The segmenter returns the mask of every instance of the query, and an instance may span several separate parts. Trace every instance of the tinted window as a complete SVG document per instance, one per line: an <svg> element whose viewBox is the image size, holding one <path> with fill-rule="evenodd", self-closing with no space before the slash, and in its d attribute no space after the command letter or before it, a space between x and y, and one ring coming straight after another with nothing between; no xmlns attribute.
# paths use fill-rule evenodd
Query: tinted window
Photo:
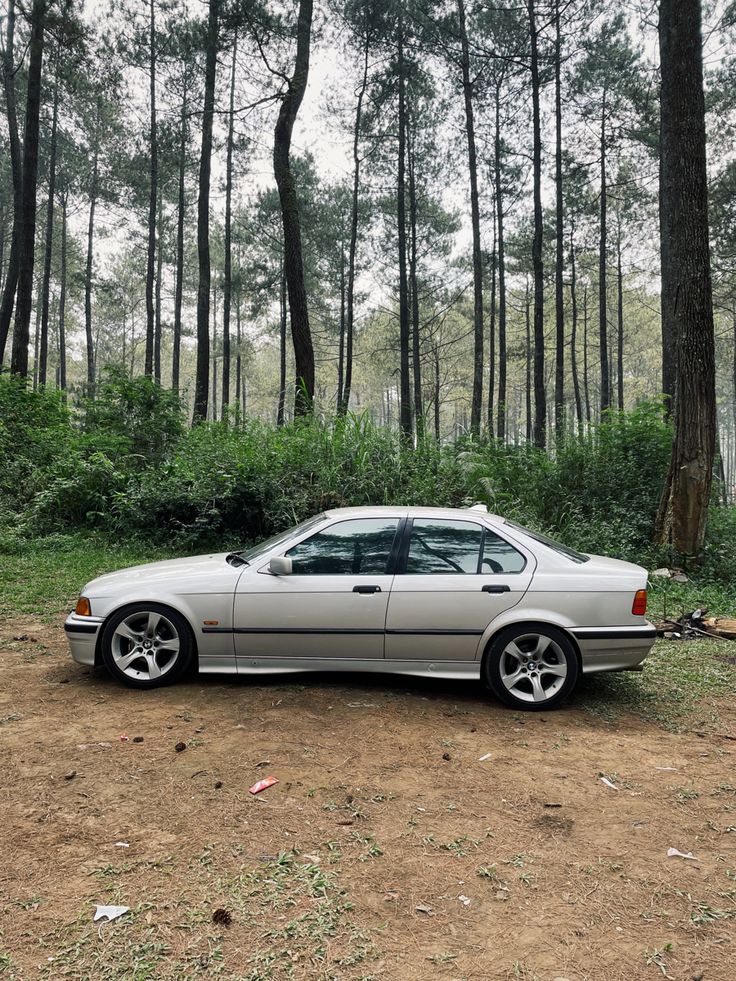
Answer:
<svg viewBox="0 0 736 981"><path fill-rule="evenodd" d="M285 554L293 559L293 575L382 575L386 573L390 554L399 520L377 518L345 521L331 526L295 546Z"/></svg>
<svg viewBox="0 0 736 981"><path fill-rule="evenodd" d="M525 568L526 560L522 555L506 541L488 529L485 534L481 572L485 574L502 573L519 573Z"/></svg>
<svg viewBox="0 0 736 981"><path fill-rule="evenodd" d="M478 524L457 520L415 519L412 527L409 551L406 570L407 574L477 574L479 565L483 530Z"/></svg>

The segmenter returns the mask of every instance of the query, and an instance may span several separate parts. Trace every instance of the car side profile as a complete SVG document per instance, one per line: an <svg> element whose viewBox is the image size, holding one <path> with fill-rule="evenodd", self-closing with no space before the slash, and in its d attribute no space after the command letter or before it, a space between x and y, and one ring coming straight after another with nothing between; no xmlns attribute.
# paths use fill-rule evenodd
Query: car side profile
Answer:
<svg viewBox="0 0 736 981"><path fill-rule="evenodd" d="M468 509L369 507L330 510L248 550L157 562L104 575L87 584L65 624L73 659L85 665L104 664L112 675L133 688L151 688L178 680L195 662L200 672L250 675L330 670L386 673L484 681L502 702L517 709L550 709L570 695L581 673L639 670L657 635L645 618L647 570L612 558L579 553L478 507Z"/></svg>

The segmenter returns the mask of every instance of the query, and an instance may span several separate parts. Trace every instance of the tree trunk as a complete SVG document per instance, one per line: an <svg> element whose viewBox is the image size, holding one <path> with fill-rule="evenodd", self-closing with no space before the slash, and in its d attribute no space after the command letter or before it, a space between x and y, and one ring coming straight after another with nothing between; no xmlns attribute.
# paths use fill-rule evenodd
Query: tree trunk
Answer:
<svg viewBox="0 0 736 981"><path fill-rule="evenodd" d="M338 408L338 413L343 415L348 413L352 384L353 349L354 341L354 302L359 209L360 169L361 161L359 151L363 101L367 87L370 44L370 33L367 22L368 14L366 7L366 28L362 79L357 102L353 134L353 184L351 206L350 237L348 256L348 266L346 292L346 341L344 382L342 392L342 401Z"/></svg>
<svg viewBox="0 0 736 981"><path fill-rule="evenodd" d="M540 115L540 88L537 45L538 41L535 11L535 0L527 0L529 19L531 47L531 73L533 116L533 163L534 185L534 234L532 252L534 279L534 390L535 400L533 440L536 446L544 450L546 443L546 400L544 370L544 277L542 248L543 244L543 217L541 197L541 138Z"/></svg>
<svg viewBox="0 0 736 981"><path fill-rule="evenodd" d="M15 0L8 0L6 40L3 62L3 77L13 188L13 220L8 265L0 309L0 366L3 362L12 317L18 278L20 258L20 234L23 206L22 153L18 129L15 84L16 67L14 61L15 15Z"/></svg>
<svg viewBox="0 0 736 981"><path fill-rule="evenodd" d="M494 399L496 364L496 343L495 339L496 319L496 290L497 268L497 231L496 200L494 194L493 201L493 240L491 256L491 279L489 325L488 397L487 412L487 427L489 436L493 438L494 430Z"/></svg>
<svg viewBox="0 0 736 981"><path fill-rule="evenodd" d="M343 402L345 363L345 351L346 309L346 262L344 242L341 235L340 250L340 304L338 358L338 386L336 404L338 416L342 414L341 410Z"/></svg>
<svg viewBox="0 0 736 981"><path fill-rule="evenodd" d="M661 146L662 138L660 131L659 193L660 255L661 287L661 328L662 350L662 392L665 397L665 410L667 418L672 416L675 393L676 371L676 342L674 318L676 295L676 285L671 279L672 265L669 253L669 236L666 230L665 204L663 200L662 189L664 185L664 176Z"/></svg>
<svg viewBox="0 0 736 981"><path fill-rule="evenodd" d="M529 445L532 441L534 433L533 424L532 389L532 362L530 294L528 277L527 276L525 291L525 338L526 346L525 385L526 407L526 440Z"/></svg>
<svg viewBox="0 0 736 981"><path fill-rule="evenodd" d="M576 270L574 236L574 225L570 230L570 266L571 274L570 291L572 324L571 325L570 356L570 364L574 395L578 436L583 435L583 412L577 361L577 330L578 322Z"/></svg>
<svg viewBox="0 0 736 981"><path fill-rule="evenodd" d="M279 377L279 393L277 411L277 426L283 426L285 419L286 377L286 347L287 325L287 295L283 255L282 257L280 284L280 331L279 362L280 366Z"/></svg>
<svg viewBox="0 0 736 981"><path fill-rule="evenodd" d="M90 206L88 223L86 267L85 276L85 320L87 383L88 395L92 396L94 392L95 365L91 302L93 263L93 250L95 219L95 214L97 199L99 141L100 109L98 100L96 126L90 192Z"/></svg>
<svg viewBox="0 0 736 981"><path fill-rule="evenodd" d="M507 367L506 324L505 245L503 191L501 175L500 86L500 82L496 84L495 95L494 173L496 205L499 307L498 312L498 357L499 371L498 388L497 437L501 442L505 442L506 434Z"/></svg>
<svg viewBox="0 0 736 981"><path fill-rule="evenodd" d="M240 288L238 288L236 302L236 361L235 372L236 376L235 381L235 425L239 426L241 422L242 414L241 392L242 378L242 360L241 347L242 339L241 316L241 303Z"/></svg>
<svg viewBox="0 0 736 981"><path fill-rule="evenodd" d="M150 159L150 174L147 263L145 296L146 302L146 335L144 373L150 377L154 372L155 323L154 287L156 264L156 223L158 200L158 162L156 96L156 42L155 19L155 0L149 0L150 24L150 143L149 151Z"/></svg>
<svg viewBox="0 0 736 981"><path fill-rule="evenodd" d="M41 329L39 342L38 381L39 385L45 385L47 380L48 342L49 312L51 269L53 248L54 204L56 177L58 108L59 92L58 64L57 64L54 93L48 185L47 212L41 310Z"/></svg>
<svg viewBox="0 0 736 981"><path fill-rule="evenodd" d="M231 355L230 332L232 286L232 189L233 167L234 117L235 86L238 39L237 30L234 35L230 85L229 114L226 159L226 178L224 248L223 320L223 359L222 382L222 410L223 420L227 421L227 415L230 399L230 363Z"/></svg>
<svg viewBox="0 0 736 981"><path fill-rule="evenodd" d="M583 386L585 402L585 414L586 422L589 428L592 419L589 383L588 335L588 287L586 283L583 290Z"/></svg>
<svg viewBox="0 0 736 981"><path fill-rule="evenodd" d="M670 280L675 287L675 303L672 315L677 345L673 443L671 461L657 522L657 541L672 545L679 555L696 555L702 547L709 503L715 447L716 417L715 388L715 349L710 266L700 0L661 0L659 30L661 73L661 103L662 205Z"/></svg>
<svg viewBox="0 0 736 981"><path fill-rule="evenodd" d="M471 431L477 434L480 429L483 389L484 335L483 312L483 265L480 230L480 214L478 190L472 83L470 76L470 61L464 0L457 0L462 55L461 60L470 182L471 222L473 245L474 317L473 382L471 409Z"/></svg>
<svg viewBox="0 0 736 981"><path fill-rule="evenodd" d="M154 337L153 366L153 376L156 383L161 385L161 356L162 334L162 285L163 263L163 248L162 237L163 231L162 208L162 196L159 192L157 219L158 239L156 257L155 304Z"/></svg>
<svg viewBox="0 0 736 981"><path fill-rule="evenodd" d="M607 303L607 207L606 154L606 109L607 93L604 87L602 106L600 140L600 233L599 256L599 341L601 384L600 397L601 415L611 406L611 390L608 358Z"/></svg>
<svg viewBox="0 0 736 981"><path fill-rule="evenodd" d="M211 405L211 421L216 422L218 417L217 412L217 397L218 381L217 360L218 356L217 347L217 288L215 284L212 291L212 307L213 311L212 326L213 331L212 344L212 382Z"/></svg>
<svg viewBox="0 0 736 981"><path fill-rule="evenodd" d="M23 150L22 179L22 223L20 231L17 295L11 363L11 372L26 378L28 373L28 352L30 320L33 303L33 279L35 252L36 206L39 141L39 125L41 90L41 81L46 11L46 0L32 0L30 47L27 86L25 131Z"/></svg>
<svg viewBox="0 0 736 981"><path fill-rule="evenodd" d="M440 408L441 386L441 379L440 370L441 366L439 348L436 344L433 349L434 359L434 377L435 387L434 408L434 421L435 439L439 442L441 433L440 426Z"/></svg>
<svg viewBox="0 0 736 981"><path fill-rule="evenodd" d="M184 84L180 121L179 165L177 217L176 276L174 307L174 321L172 363L172 389L178 393L180 384L180 366L184 265L184 230L186 206L185 187L186 156L188 129L187 121L188 86L189 82L188 70L185 67Z"/></svg>
<svg viewBox="0 0 736 981"><path fill-rule="evenodd" d="M418 440L424 436L424 426L421 375L419 301L418 292L417 261L417 213L414 148L410 138L407 142L409 172L410 250L409 273L411 298L412 367L413 371L413 399L416 433Z"/></svg>
<svg viewBox="0 0 736 981"><path fill-rule="evenodd" d="M398 21L398 155L397 182L397 214L399 285L400 357L400 402L399 406L401 431L406 439L412 439L412 419L409 360L410 333L406 255L405 181L406 127L406 99L404 65L403 13L400 6Z"/></svg>
<svg viewBox="0 0 736 981"><path fill-rule="evenodd" d="M65 186L61 196L62 218L61 239L60 276L60 285L58 315L59 343L59 387L62 391L66 391L67 384L66 377L66 345L65 322L67 276L67 226L68 204L68 191Z"/></svg>
<svg viewBox="0 0 736 981"><path fill-rule="evenodd" d="M557 439L564 435L564 361L565 339L563 279L564 268L562 146L561 67L560 0L555 0L554 18L555 22L555 142L556 237L555 290L556 326L555 395L555 428Z"/></svg>
<svg viewBox="0 0 736 981"><path fill-rule="evenodd" d="M617 241L617 394L618 408L619 412L624 412L624 382L623 367L624 333L623 292L622 259L621 229L619 222Z"/></svg>
<svg viewBox="0 0 736 981"><path fill-rule="evenodd" d="M297 33L297 47L294 72L282 101L274 133L273 167L281 205L284 242L284 267L288 294L292 336L295 358L295 415L308 415L313 409L315 378L314 352L310 328L304 276L298 196L295 177L290 165L290 151L293 128L308 82L313 4L313 0L300 0Z"/></svg>
<svg viewBox="0 0 736 981"><path fill-rule="evenodd" d="M209 232L209 210L213 120L218 37L219 0L209 0L203 120L199 180L198 221L197 235L199 276L197 304L197 355L193 423L207 419L209 389L209 367L210 353L209 332L210 284L211 278Z"/></svg>

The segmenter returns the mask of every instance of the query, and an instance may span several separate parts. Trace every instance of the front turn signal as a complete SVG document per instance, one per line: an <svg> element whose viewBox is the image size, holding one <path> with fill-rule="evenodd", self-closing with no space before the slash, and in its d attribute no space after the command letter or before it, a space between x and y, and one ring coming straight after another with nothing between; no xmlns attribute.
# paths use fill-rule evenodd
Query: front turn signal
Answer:
<svg viewBox="0 0 736 981"><path fill-rule="evenodd" d="M80 597L75 608L75 613L80 616L91 616L91 609L89 599L85 597Z"/></svg>
<svg viewBox="0 0 736 981"><path fill-rule="evenodd" d="M641 589L636 592L632 607L632 614L636 616L643 616L646 614L647 602L647 589Z"/></svg>

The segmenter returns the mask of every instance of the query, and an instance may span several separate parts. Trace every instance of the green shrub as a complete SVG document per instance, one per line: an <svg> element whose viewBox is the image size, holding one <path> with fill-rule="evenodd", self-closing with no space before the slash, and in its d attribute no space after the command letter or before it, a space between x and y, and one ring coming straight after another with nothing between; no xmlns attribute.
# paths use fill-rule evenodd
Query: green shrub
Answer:
<svg viewBox="0 0 736 981"><path fill-rule="evenodd" d="M1 374L0 382L0 522L10 522L14 514L25 507L35 491L35 476L65 452L72 435L69 412L57 391L42 389L34 391L19 377Z"/></svg>
<svg viewBox="0 0 736 981"><path fill-rule="evenodd" d="M141 376L130 379L120 368L108 367L94 399L85 399L81 435L77 444L94 452L101 452L129 468L140 468L146 464L159 463L178 443L184 431L184 415L182 405L176 393L162 387L149 377Z"/></svg>

